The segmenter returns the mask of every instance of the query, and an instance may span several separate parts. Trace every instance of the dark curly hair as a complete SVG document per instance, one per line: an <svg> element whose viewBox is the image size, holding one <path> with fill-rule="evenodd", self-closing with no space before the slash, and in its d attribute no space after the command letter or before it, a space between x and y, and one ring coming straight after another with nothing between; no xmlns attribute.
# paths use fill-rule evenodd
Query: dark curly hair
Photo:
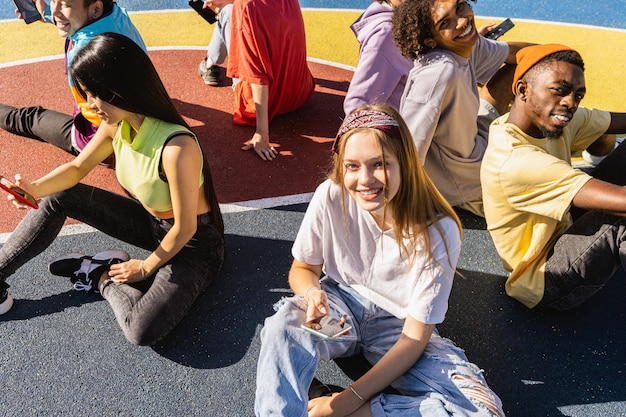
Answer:
<svg viewBox="0 0 626 417"><path fill-rule="evenodd" d="M418 55L423 55L432 50L433 48L425 44L425 40L433 37L431 29L433 25L432 14L432 10L435 4L438 0L404 0L394 11L392 19L392 28L394 40L404 57L412 60L416 59ZM465 0L474 2L477 0Z"/></svg>

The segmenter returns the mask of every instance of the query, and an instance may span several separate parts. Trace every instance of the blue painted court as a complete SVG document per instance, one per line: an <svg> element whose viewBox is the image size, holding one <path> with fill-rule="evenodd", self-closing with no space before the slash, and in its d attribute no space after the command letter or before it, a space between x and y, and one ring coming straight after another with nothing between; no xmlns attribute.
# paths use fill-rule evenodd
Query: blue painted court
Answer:
<svg viewBox="0 0 626 417"><path fill-rule="evenodd" d="M473 4L476 15L481 16L506 17L580 24L596 26L626 29L626 8L623 0L605 0L591 1L569 0L525 0L513 1L491 0L479 0ZM186 0L157 1L145 0L120 0L116 2L130 11L142 11L176 9L190 9ZM367 0L301 0L300 4L303 8L332 9L351 9L360 10L366 8L369 3ZM13 5L7 0L0 7L0 19L11 19L15 17Z"/></svg>

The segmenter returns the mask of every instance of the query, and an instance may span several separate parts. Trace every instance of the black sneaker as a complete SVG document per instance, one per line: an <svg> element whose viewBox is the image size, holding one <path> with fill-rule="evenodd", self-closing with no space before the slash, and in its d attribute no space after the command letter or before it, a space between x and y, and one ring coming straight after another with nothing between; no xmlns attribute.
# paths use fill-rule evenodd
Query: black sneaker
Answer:
<svg viewBox="0 0 626 417"><path fill-rule="evenodd" d="M49 263L48 268L50 273L57 276L68 277L72 277L76 271L80 269L83 260L91 260L91 256L86 255L81 253L68 253L60 256L56 258Z"/></svg>
<svg viewBox="0 0 626 417"><path fill-rule="evenodd" d="M207 75L203 77L205 84L212 86L218 86L222 84L221 70L219 66L215 65L214 65L210 67Z"/></svg>
<svg viewBox="0 0 626 417"><path fill-rule="evenodd" d="M222 84L221 70L219 66L213 65L207 68L207 58L204 58L199 65L198 69L198 73L202 78L205 84L212 86L218 86Z"/></svg>
<svg viewBox="0 0 626 417"><path fill-rule="evenodd" d="M13 303L13 299L8 293L9 285L4 282L5 281L0 281L0 315L4 314L9 311L12 307Z"/></svg>
<svg viewBox="0 0 626 417"><path fill-rule="evenodd" d="M308 393L309 400L325 396L329 396L334 393L341 392L344 390L343 388L335 385L327 385L323 383L316 378L314 378L309 388Z"/></svg>
<svg viewBox="0 0 626 417"><path fill-rule="evenodd" d="M91 257L76 253L63 255L49 263L49 268L50 272L56 275L69 277L75 291L85 291L89 293L98 293L97 287L100 277L104 271L109 269L111 265L127 261L131 258L125 251L113 250L109 250L97 254Z"/></svg>

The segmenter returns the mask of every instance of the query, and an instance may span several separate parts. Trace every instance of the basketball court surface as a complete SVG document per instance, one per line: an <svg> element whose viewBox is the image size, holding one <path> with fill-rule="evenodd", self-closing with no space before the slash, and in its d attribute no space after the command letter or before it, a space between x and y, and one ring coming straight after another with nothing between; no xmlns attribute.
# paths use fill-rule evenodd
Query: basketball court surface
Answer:
<svg viewBox="0 0 626 417"><path fill-rule="evenodd" d="M229 86L207 87L196 72L213 29L182 1L118 1L127 8L149 47L150 55L175 103L197 134L210 163L226 223L227 256L221 276L199 300L171 335L154 347L136 347L125 340L107 303L101 297L70 291L69 282L48 273L47 262L62 253L77 252L92 254L111 248L124 249L137 258L146 253L70 220L55 244L8 279L16 305L0 319L0 416L252 416L260 331L265 318L273 313L272 304L289 293L287 282L291 246L310 197L329 167L330 145L343 117L342 102L358 58L358 45L349 27L369 2L324 0L303 1L310 68L317 82L313 99L299 111L277 118L270 126L271 138L281 153L273 162L262 162L254 153L239 150L254 130L232 124L232 91ZM456 279L446 320L438 330L464 348L469 359L482 368L492 389L502 398L508 417L572 416L626 416L626 340L625 323L626 275L621 269L603 291L582 307L564 314L530 311L504 294L505 275L482 220L464 215L464 247L458 268L465 277ZM512 18L516 25L502 40L566 44L579 50L585 59L588 93L582 104L614 111L626 111L623 55L626 42L626 18L622 1L578 2L483 0L474 5L479 24ZM63 74L62 41L53 27L38 22L30 25L14 20L12 3L5 1L0 7L0 102L16 106L39 105L69 113L73 104ZM72 157L52 146L0 131L0 174L35 179ZM0 198L0 245L25 214ZM112 170L99 166L84 181L121 193ZM351 381L334 363L323 363L317 377L327 383L345 386Z"/></svg>

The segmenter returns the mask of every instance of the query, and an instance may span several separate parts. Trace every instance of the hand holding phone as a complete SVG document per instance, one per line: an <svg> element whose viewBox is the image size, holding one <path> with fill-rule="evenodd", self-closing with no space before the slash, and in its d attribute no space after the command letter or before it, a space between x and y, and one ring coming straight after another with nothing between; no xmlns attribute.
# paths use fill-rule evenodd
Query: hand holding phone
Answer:
<svg viewBox="0 0 626 417"><path fill-rule="evenodd" d="M328 339L334 339L342 335L349 333L352 327L346 323L347 315L344 314L339 320L328 315L306 322L301 325L301 328L310 332L321 338Z"/></svg>
<svg viewBox="0 0 626 417"><path fill-rule="evenodd" d="M203 18L211 25L217 21L215 12L209 8L204 8L204 0L189 0L188 4Z"/></svg>
<svg viewBox="0 0 626 417"><path fill-rule="evenodd" d="M30 24L31 23L42 19L42 17L35 5L34 0L13 0L18 10L26 24Z"/></svg>
<svg viewBox="0 0 626 417"><path fill-rule="evenodd" d="M484 37L495 40L514 27L514 25L510 18L508 18L502 22L494 28L485 34Z"/></svg>
<svg viewBox="0 0 626 417"><path fill-rule="evenodd" d="M23 190L5 178L0 175L0 187L15 197L19 202L28 206L35 209L38 209L38 206L34 198Z"/></svg>

